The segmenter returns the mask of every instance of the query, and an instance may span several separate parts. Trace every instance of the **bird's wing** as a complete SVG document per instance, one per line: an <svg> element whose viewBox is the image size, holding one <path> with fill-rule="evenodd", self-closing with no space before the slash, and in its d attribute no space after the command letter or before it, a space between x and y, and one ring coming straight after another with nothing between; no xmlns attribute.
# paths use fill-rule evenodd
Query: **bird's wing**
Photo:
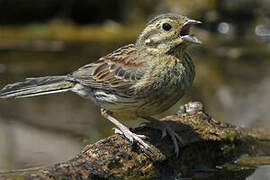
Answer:
<svg viewBox="0 0 270 180"><path fill-rule="evenodd" d="M80 68L69 76L73 79L83 85L93 88L111 90L121 91L123 92L127 90L139 80L143 76L143 72L142 70L143 64L139 62L137 52L135 47L132 43L131 45L124 46L111 53L104 57L101 57L100 59L93 63L88 64Z"/></svg>

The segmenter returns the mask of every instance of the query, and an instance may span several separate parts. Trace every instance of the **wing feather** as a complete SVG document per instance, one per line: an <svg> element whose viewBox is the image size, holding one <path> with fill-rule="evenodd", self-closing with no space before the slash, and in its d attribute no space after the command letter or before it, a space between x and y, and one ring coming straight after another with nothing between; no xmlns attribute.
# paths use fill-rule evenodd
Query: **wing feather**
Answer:
<svg viewBox="0 0 270 180"><path fill-rule="evenodd" d="M110 90L119 91L123 92L130 89L130 87L136 83L143 75L142 70L143 64L139 61L135 45L131 44L118 49L110 54L104 57L102 57L97 61L93 63L83 66L73 73L70 77L82 84L93 88Z"/></svg>

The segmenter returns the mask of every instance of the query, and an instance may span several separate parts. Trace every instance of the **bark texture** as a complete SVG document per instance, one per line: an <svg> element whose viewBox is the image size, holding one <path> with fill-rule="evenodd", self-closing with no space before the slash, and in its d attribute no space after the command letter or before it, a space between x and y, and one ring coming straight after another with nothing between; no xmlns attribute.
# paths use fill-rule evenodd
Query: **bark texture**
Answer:
<svg viewBox="0 0 270 180"><path fill-rule="evenodd" d="M240 128L227 123L217 121L207 114L203 109L201 104L197 102L191 102L180 108L179 113L164 118L177 133L182 137L184 144L179 144L180 148L180 152L178 157L175 156L173 143L169 137L161 138L161 132L153 128L157 125L152 123L133 129L138 134L142 134L148 137L146 141L151 147L151 151L143 149L139 144L130 142L121 135L114 135L92 144L87 145L77 156L70 160L56 164L46 168L42 168L31 172L27 171L8 173L0 175L0 179L36 179L40 180L51 179L150 179L179 179L189 177L196 179L227 179L231 177L238 179L243 179L253 173L256 165L266 164L270 164L270 158L268 157L270 152L270 137L268 132L256 130L249 130Z"/></svg>

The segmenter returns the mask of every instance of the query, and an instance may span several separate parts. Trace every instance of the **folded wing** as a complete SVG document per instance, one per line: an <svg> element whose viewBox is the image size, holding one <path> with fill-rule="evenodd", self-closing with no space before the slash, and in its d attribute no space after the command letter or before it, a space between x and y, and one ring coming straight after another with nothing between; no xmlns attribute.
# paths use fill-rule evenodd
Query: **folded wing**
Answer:
<svg viewBox="0 0 270 180"><path fill-rule="evenodd" d="M120 92L129 92L131 86L135 84L143 75L143 71L142 70L143 64L139 61L135 45L131 44L120 48L108 55L99 59L99 60L93 63L84 66L79 69L69 76L71 78L83 85L92 88L100 89L109 90Z"/></svg>

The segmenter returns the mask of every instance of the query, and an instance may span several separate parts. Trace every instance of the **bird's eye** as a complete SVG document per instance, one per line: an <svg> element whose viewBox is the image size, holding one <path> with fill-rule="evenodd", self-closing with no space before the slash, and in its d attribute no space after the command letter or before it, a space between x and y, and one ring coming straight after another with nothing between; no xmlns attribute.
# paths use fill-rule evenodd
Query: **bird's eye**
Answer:
<svg viewBox="0 0 270 180"><path fill-rule="evenodd" d="M172 27L169 23L164 23L162 26L162 27L165 31L169 31Z"/></svg>

